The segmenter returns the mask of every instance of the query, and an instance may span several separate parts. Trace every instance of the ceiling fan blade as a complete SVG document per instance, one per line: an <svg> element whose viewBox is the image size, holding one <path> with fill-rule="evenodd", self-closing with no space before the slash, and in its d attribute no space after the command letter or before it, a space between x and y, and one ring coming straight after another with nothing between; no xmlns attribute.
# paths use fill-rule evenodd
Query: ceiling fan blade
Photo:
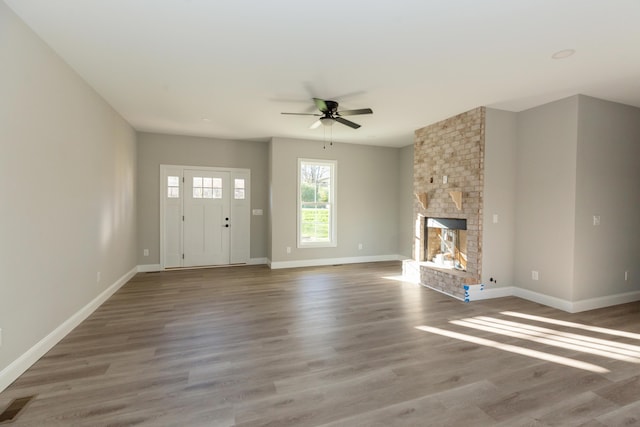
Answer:
<svg viewBox="0 0 640 427"><path fill-rule="evenodd" d="M373 113L372 109L368 108L364 108L366 109L361 109L347 110L339 111L338 114L342 116L358 115L367 114L371 114Z"/></svg>
<svg viewBox="0 0 640 427"><path fill-rule="evenodd" d="M362 126L358 124L348 120L341 117L335 117L335 121L350 127L354 129L357 129Z"/></svg>
<svg viewBox="0 0 640 427"><path fill-rule="evenodd" d="M318 98L313 98L313 100L319 110L324 113L330 112L330 109L327 104L326 101Z"/></svg>
<svg viewBox="0 0 640 427"><path fill-rule="evenodd" d="M320 114L312 113L297 113L283 112L280 114L287 115L295 115L312 116L321 116Z"/></svg>
<svg viewBox="0 0 640 427"><path fill-rule="evenodd" d="M310 125L309 129L315 129L319 127L322 123L320 120L316 120L315 122Z"/></svg>

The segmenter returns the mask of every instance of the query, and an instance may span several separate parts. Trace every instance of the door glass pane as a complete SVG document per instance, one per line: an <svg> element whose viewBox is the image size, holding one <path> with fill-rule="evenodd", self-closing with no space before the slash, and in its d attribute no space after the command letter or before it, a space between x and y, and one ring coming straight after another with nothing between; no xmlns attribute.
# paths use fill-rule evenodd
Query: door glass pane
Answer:
<svg viewBox="0 0 640 427"><path fill-rule="evenodd" d="M204 177L202 183L203 181L203 185L201 186L211 188L213 187L213 179L209 177Z"/></svg>
<svg viewBox="0 0 640 427"><path fill-rule="evenodd" d="M222 189L220 188L214 188L213 191L213 198L217 199L221 199L222 197Z"/></svg>
<svg viewBox="0 0 640 427"><path fill-rule="evenodd" d="M202 177L193 177L193 187L202 187Z"/></svg>
<svg viewBox="0 0 640 427"><path fill-rule="evenodd" d="M202 188L193 188L193 198L202 198Z"/></svg>
<svg viewBox="0 0 640 427"><path fill-rule="evenodd" d="M168 186L173 187L178 187L179 185L179 177L177 176L168 176Z"/></svg>
<svg viewBox="0 0 640 427"><path fill-rule="evenodd" d="M205 198L209 199L213 198L213 189L211 188L204 188L203 191L203 198Z"/></svg>

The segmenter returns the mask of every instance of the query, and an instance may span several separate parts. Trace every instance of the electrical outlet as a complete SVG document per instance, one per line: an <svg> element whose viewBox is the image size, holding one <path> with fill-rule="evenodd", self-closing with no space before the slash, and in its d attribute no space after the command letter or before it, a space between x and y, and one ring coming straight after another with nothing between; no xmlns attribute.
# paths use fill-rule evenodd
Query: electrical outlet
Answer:
<svg viewBox="0 0 640 427"><path fill-rule="evenodd" d="M593 218L593 226L599 226L601 222L600 216L598 215L594 215Z"/></svg>
<svg viewBox="0 0 640 427"><path fill-rule="evenodd" d="M143 255L146 257L149 256L149 249L144 249L143 251Z"/></svg>
<svg viewBox="0 0 640 427"><path fill-rule="evenodd" d="M532 280L536 281L539 280L539 275L538 271L532 270L531 273Z"/></svg>
<svg viewBox="0 0 640 427"><path fill-rule="evenodd" d="M291 247L286 247L286 253L289 254L291 253Z"/></svg>
<svg viewBox="0 0 640 427"><path fill-rule="evenodd" d="M495 214L494 212L493 217L493 222L494 224L498 223L498 214Z"/></svg>
<svg viewBox="0 0 640 427"><path fill-rule="evenodd" d="M358 250L362 250L363 249L363 245L364 244L360 243L358 245Z"/></svg>
<svg viewBox="0 0 640 427"><path fill-rule="evenodd" d="M447 184L448 182L448 176L446 175L445 174L442 178L442 180L443 184Z"/></svg>
<svg viewBox="0 0 640 427"><path fill-rule="evenodd" d="M628 281L629 273L628 271L625 271L624 277L625 281Z"/></svg>

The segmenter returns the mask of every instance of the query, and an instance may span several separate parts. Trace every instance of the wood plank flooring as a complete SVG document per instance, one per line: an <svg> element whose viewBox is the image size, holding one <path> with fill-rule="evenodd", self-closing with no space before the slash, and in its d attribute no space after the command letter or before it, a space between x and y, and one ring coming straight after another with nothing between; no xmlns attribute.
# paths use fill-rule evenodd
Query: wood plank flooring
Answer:
<svg viewBox="0 0 640 427"><path fill-rule="evenodd" d="M640 424L640 302L572 315L514 297L463 303L426 288L397 280L401 267L399 262L389 262L270 271L265 265L139 274L0 395L0 412L18 397L35 396L10 426L556 426L610 426Z"/></svg>

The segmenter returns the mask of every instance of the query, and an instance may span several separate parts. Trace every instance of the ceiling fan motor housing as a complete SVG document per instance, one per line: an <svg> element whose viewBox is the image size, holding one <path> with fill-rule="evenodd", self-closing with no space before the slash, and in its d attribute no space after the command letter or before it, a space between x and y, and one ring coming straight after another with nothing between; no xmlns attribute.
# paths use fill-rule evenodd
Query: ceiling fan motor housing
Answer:
<svg viewBox="0 0 640 427"><path fill-rule="evenodd" d="M338 103L334 101L327 100L325 103L327 107L327 109L326 113L328 113L333 114L337 112L338 107Z"/></svg>

